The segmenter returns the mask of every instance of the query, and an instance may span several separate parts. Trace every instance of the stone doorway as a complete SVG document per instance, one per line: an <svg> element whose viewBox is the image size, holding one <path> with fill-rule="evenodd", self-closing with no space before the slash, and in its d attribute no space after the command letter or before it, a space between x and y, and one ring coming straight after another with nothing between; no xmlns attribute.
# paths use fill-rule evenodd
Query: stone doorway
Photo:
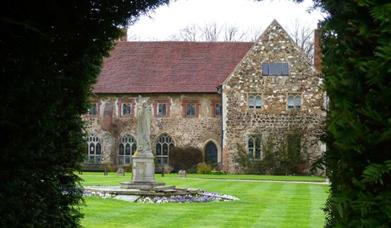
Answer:
<svg viewBox="0 0 391 228"><path fill-rule="evenodd" d="M218 162L218 151L217 147L215 143L211 141L210 141L206 144L205 149L205 161L207 164L216 165Z"/></svg>

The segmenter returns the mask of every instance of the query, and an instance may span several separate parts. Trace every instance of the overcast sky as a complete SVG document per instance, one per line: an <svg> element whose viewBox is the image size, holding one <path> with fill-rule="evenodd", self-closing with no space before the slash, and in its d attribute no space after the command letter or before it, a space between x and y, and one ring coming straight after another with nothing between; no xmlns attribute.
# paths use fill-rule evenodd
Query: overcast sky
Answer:
<svg viewBox="0 0 391 228"><path fill-rule="evenodd" d="M153 11L140 17L134 24L129 26L128 33L128 39L147 40L167 40L171 39L173 35L177 35L185 26L194 25L202 26L215 23L219 26L236 26L242 31L255 32L253 31L261 32L270 24L273 19L277 19L283 27L289 31L294 27L295 23L308 27L312 29L316 28L318 22L324 18L324 14L321 13L319 9L309 11L312 6L312 0L304 0L302 4L295 3L291 0L265 0L261 1L247 0L171 0L169 4L161 6Z"/></svg>

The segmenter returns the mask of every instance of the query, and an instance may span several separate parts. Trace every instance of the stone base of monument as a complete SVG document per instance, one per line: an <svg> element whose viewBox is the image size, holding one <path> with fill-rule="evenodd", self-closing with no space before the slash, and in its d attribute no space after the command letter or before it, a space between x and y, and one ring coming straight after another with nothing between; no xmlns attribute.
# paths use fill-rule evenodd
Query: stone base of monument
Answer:
<svg viewBox="0 0 391 228"><path fill-rule="evenodd" d="M126 189L131 189L148 190L152 190L156 187L163 187L170 188L174 188L174 186L165 186L165 183L151 182L141 182L143 181L137 182L133 182L134 181L130 182L124 182L120 183L121 188Z"/></svg>
<svg viewBox="0 0 391 228"><path fill-rule="evenodd" d="M150 190L156 187L162 186L166 185L163 183L159 183L155 181L155 170L154 159L153 155L151 151L144 151L142 154L137 151L132 157L133 161L132 172L132 181L128 182L124 182L120 183L121 188L127 189L131 189Z"/></svg>

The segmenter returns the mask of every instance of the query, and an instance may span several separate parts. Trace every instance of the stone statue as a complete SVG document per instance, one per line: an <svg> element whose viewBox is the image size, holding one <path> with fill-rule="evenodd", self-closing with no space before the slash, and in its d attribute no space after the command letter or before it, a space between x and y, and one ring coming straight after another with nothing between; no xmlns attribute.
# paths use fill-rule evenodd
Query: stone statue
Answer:
<svg viewBox="0 0 391 228"><path fill-rule="evenodd" d="M136 153L132 157L132 182L125 182L121 183L121 188L134 189L142 189L146 190L151 189L155 187L164 185L164 183L158 183L155 181L154 170L155 172L154 157L151 148L150 136L152 115L151 106L148 98L142 98L140 95L137 100L137 145L138 145Z"/></svg>
<svg viewBox="0 0 391 228"><path fill-rule="evenodd" d="M137 151L141 154L152 153L151 149L150 136L151 123L152 115L151 107L148 98L142 98L140 95L137 100L138 100L137 117L137 134L138 142L137 140L138 147Z"/></svg>

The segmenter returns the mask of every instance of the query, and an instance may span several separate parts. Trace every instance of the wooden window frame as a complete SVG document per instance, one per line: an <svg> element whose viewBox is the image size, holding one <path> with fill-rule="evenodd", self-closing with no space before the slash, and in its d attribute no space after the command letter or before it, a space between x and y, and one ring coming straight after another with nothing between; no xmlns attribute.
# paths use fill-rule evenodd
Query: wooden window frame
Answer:
<svg viewBox="0 0 391 228"><path fill-rule="evenodd" d="M222 102L217 100L213 100L211 101L212 111L212 117L221 117L222 115ZM219 115L216 114L217 107L216 109L216 106L219 105L221 106L221 114Z"/></svg>
<svg viewBox="0 0 391 228"><path fill-rule="evenodd" d="M199 117L200 109L200 104L199 100L182 99L182 116L185 118L197 118ZM187 105L190 105L193 104L195 105L195 115L193 116L188 116L187 113Z"/></svg>
<svg viewBox="0 0 391 228"><path fill-rule="evenodd" d="M118 116L121 118L134 118L135 114L135 99L131 98L119 98L118 101ZM130 104L131 108L131 113L128 115L123 115L123 104Z"/></svg>
<svg viewBox="0 0 391 228"><path fill-rule="evenodd" d="M87 109L87 113L86 116L92 118L98 118L100 114L100 109L101 101L99 100L92 100L90 103L91 107L94 103L96 107L96 114L94 115L90 114L88 110Z"/></svg>
<svg viewBox="0 0 391 228"><path fill-rule="evenodd" d="M170 109L171 103L169 99L158 99L154 101L153 106L154 117L159 118L165 118L170 116ZM166 115L162 116L158 114L158 105L161 104L165 104L166 106Z"/></svg>

